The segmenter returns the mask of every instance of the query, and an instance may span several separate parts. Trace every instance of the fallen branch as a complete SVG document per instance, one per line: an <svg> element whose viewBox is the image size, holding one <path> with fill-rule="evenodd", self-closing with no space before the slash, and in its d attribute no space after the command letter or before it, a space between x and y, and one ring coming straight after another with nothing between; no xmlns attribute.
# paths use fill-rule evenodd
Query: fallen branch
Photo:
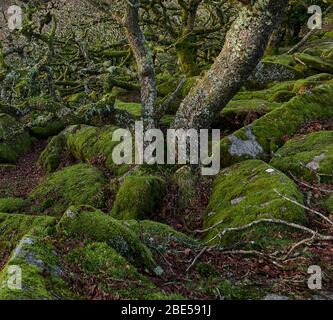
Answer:
<svg viewBox="0 0 333 320"><path fill-rule="evenodd" d="M275 189L274 188L275 193L276 193L281 197L286 200L300 207L313 213L317 215L323 219L330 224L333 225L333 221L332 221L327 217L318 211L315 210L300 203L287 197L283 195L278 191Z"/></svg>
<svg viewBox="0 0 333 320"><path fill-rule="evenodd" d="M323 188L316 187L304 182L299 179L294 175L293 175L291 171L289 171L290 176L298 183L308 188L322 192L327 193L333 193L333 190L321 189Z"/></svg>
<svg viewBox="0 0 333 320"><path fill-rule="evenodd" d="M188 271L194 266L196 262L208 248L207 246L203 248L199 253L193 260L189 267L186 270L186 272L190 272Z"/></svg>
<svg viewBox="0 0 333 320"><path fill-rule="evenodd" d="M285 256L281 258L279 258L280 261L284 261L288 259L288 258L294 250L303 245L308 244L314 241L317 235L318 234L314 234L312 237L307 239L302 239L304 240L297 242L299 243L294 244Z"/></svg>
<svg viewBox="0 0 333 320"><path fill-rule="evenodd" d="M304 46L307 41L308 41L310 37L318 31L318 29L314 28L315 29L311 29L303 38L303 39L288 51L287 54L292 54L296 52L299 49ZM325 11L323 14L323 16L325 15L332 9L333 5L330 5Z"/></svg>
<svg viewBox="0 0 333 320"><path fill-rule="evenodd" d="M315 235L321 240L326 241L333 241L333 236L329 236L320 234L313 230L295 223L288 222L283 220L275 219L260 219L262 220L257 220L243 226L224 229L223 231L219 233L211 239L206 242L209 243L213 241L217 238L221 238L227 234L228 233L232 232L243 231L251 228L254 226L265 223L270 224L282 225L297 229L310 234Z"/></svg>

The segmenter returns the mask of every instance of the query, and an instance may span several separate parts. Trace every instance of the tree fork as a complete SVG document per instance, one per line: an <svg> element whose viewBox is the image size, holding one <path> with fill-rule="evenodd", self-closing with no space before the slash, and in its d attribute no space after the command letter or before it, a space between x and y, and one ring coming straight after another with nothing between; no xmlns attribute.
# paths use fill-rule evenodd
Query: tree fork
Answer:
<svg viewBox="0 0 333 320"><path fill-rule="evenodd" d="M253 6L244 6L239 15L232 25L226 37L224 47L211 68L197 86L193 88L189 94L184 100L177 113L175 121L173 125L176 128L209 128L217 114L221 111L239 90L258 64L263 55L271 35L275 27L282 17L284 10L287 6L288 0L257 0Z"/></svg>

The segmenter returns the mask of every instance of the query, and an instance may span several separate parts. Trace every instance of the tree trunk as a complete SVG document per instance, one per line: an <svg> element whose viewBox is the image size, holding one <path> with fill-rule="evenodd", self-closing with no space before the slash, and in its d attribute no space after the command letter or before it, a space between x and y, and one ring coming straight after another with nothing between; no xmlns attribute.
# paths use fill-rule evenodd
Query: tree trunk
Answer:
<svg viewBox="0 0 333 320"><path fill-rule="evenodd" d="M127 0L126 11L124 19L124 24L126 32L126 35L137 63L139 80L141 87L142 115L145 127L147 129L155 127L155 122L156 118L155 114L157 94L155 72L154 67L153 54L146 44L145 38L139 24L139 0Z"/></svg>
<svg viewBox="0 0 333 320"><path fill-rule="evenodd" d="M241 11L238 17L232 25L226 37L225 44L220 54L216 59L213 65L202 80L191 91L185 99L178 110L174 124L174 128L209 128L217 114L221 111L239 90L258 64L263 55L271 35L276 25L281 19L288 0L257 0L253 6L245 6Z"/></svg>

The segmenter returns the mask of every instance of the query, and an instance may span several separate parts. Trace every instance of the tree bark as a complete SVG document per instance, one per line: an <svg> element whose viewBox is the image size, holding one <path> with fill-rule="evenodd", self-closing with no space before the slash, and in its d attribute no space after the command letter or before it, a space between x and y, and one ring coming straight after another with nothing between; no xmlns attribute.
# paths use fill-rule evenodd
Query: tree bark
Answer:
<svg viewBox="0 0 333 320"><path fill-rule="evenodd" d="M139 0L127 0L126 11L124 19L124 24L127 38L134 55L138 69L138 74L141 87L142 115L145 127L147 129L155 127L156 118L155 114L157 95L155 72L154 66L153 55L147 44L143 33L139 24Z"/></svg>
<svg viewBox="0 0 333 320"><path fill-rule="evenodd" d="M221 111L239 90L258 64L263 55L271 35L276 25L280 20L289 0L257 0L253 6L246 6L242 8L238 17L232 25L227 35L223 49L211 68L197 86L193 88L187 97L186 97L178 110L174 124L174 128L209 128L217 114Z"/></svg>

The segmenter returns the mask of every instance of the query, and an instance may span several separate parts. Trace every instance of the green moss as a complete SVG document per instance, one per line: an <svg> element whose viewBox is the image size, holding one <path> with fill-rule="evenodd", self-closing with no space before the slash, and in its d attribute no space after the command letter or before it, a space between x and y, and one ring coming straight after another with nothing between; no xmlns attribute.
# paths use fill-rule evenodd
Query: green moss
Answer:
<svg viewBox="0 0 333 320"><path fill-rule="evenodd" d="M112 154L114 147L120 142L113 141L112 139L114 131L118 128L111 126L106 126L99 128L83 125L81 126L74 126L64 131L68 152L77 159L90 163L94 162L95 158L104 158L105 162L105 166L113 175L120 175L129 170L128 165L116 165L113 161Z"/></svg>
<svg viewBox="0 0 333 320"><path fill-rule="evenodd" d="M111 212L112 216L118 219L144 219L151 216L158 209L166 193L166 185L164 180L158 177L152 176L128 176L123 182L117 195Z"/></svg>
<svg viewBox="0 0 333 320"><path fill-rule="evenodd" d="M98 169L86 164L77 164L57 172L45 178L32 192L29 197L36 204L36 208L39 212L43 212L55 216L60 215L71 205L91 205L99 208L103 208L105 204L105 191L107 187L107 182L103 175Z"/></svg>
<svg viewBox="0 0 333 320"><path fill-rule="evenodd" d="M215 125L218 125L224 128L239 128L244 126L248 124L258 118L273 110L281 105L280 103L265 101L267 100L255 99L249 100L233 100L222 110L217 119Z"/></svg>
<svg viewBox="0 0 333 320"><path fill-rule="evenodd" d="M63 134L59 134L51 139L47 146L41 154L38 161L38 164L44 168L49 173L54 171L58 168L61 161L61 158L64 151L66 140L65 142L65 137Z"/></svg>
<svg viewBox="0 0 333 320"><path fill-rule="evenodd" d="M11 213L19 213L30 205L30 201L20 198L0 198L0 212Z"/></svg>
<svg viewBox="0 0 333 320"><path fill-rule="evenodd" d="M142 105L139 103L129 103L123 102L119 100L116 100L116 105L115 103L116 109L123 110L124 110L130 113L135 119L139 119L141 117L142 113Z"/></svg>
<svg viewBox="0 0 333 320"><path fill-rule="evenodd" d="M32 144L32 140L27 132L24 131L23 126L12 117L6 114L0 113L0 142L1 140L0 149L0 163L15 163L18 157L25 152L29 150Z"/></svg>
<svg viewBox="0 0 333 320"><path fill-rule="evenodd" d="M333 182L333 131L323 131L321 132L317 132L304 136L298 136L295 138L290 140L280 149L276 152L271 162L272 165L286 173L291 172L298 177L304 180L311 182Z"/></svg>
<svg viewBox="0 0 333 320"><path fill-rule="evenodd" d="M45 216L33 216L14 214L10 214L0 213L0 231L1 229L0 238L0 267L4 264L5 260L9 253L9 252L13 250L20 240L24 235L30 232L39 233L46 233L51 232L55 222L53 218Z"/></svg>
<svg viewBox="0 0 333 320"><path fill-rule="evenodd" d="M23 237L6 266L0 274L0 300L50 300L69 299L74 298L74 294L70 292L62 277L62 271L59 266L59 262L54 247L49 244L40 238L35 236L28 235ZM8 277L10 273L8 271L11 266L20 267L22 279L22 289L15 289L8 287Z"/></svg>
<svg viewBox="0 0 333 320"><path fill-rule="evenodd" d="M156 266L150 251L131 230L124 226L121 222L102 212L91 207L85 207L70 207L65 213L57 227L58 232L70 238L85 239L100 242L105 242L131 263L138 267L144 267L151 268Z"/></svg>
<svg viewBox="0 0 333 320"><path fill-rule="evenodd" d="M211 239L225 228L242 226L256 220L272 218L299 223L304 223L306 219L304 210L298 206L285 200L274 191L277 190L283 195L299 202L303 204L303 197L293 182L287 176L263 162L259 160L249 160L230 167L222 171L215 180L212 193L204 222L206 229L216 224L223 222L208 232L206 236L206 240ZM273 244L276 246L279 240L279 234L274 233L282 228L270 225L265 227L261 225L243 232L239 232L227 234L221 241L217 239L213 243L218 242L223 245L227 245L235 242L240 243L243 241L255 241L256 245L263 246ZM281 238L282 242L287 239Z"/></svg>
<svg viewBox="0 0 333 320"><path fill-rule="evenodd" d="M134 232L136 236L142 240L147 246L153 249L158 249L162 251L167 251L170 244L179 243L188 247L194 247L198 245L198 242L194 239L182 233L178 232L171 227L167 225L153 221L149 220L138 221L136 220L127 220L123 221L123 225L127 227Z"/></svg>
<svg viewBox="0 0 333 320"><path fill-rule="evenodd" d="M329 213L333 214L333 195L331 195L325 202L325 206Z"/></svg>
<svg viewBox="0 0 333 320"><path fill-rule="evenodd" d="M310 90L314 88L319 85L323 84L323 83L332 79L333 75L325 73L321 73L323 74L319 74L312 76L311 76L305 79L298 80L295 84L293 90L294 93L301 93L305 91Z"/></svg>
<svg viewBox="0 0 333 320"><path fill-rule="evenodd" d="M285 90L281 91L279 91L275 93L271 96L270 101L281 103L287 102L295 96L295 93Z"/></svg>
<svg viewBox="0 0 333 320"><path fill-rule="evenodd" d="M45 126L41 127L33 127L30 132L31 136L35 137L39 139L45 139L58 134L64 129L64 125L63 123L59 121L55 121L50 123Z"/></svg>
<svg viewBox="0 0 333 320"><path fill-rule="evenodd" d="M225 167L229 165L243 160L252 158L269 159L273 153L277 151L284 143L284 137L294 135L302 125L310 121L330 119L333 117L333 110L331 102L333 99L333 81L331 80L324 84L293 98L288 102L257 120L250 125L239 130L232 135L221 140L221 166Z"/></svg>
<svg viewBox="0 0 333 320"><path fill-rule="evenodd" d="M147 278L138 272L136 268L131 265L111 247L104 243L91 243L82 248L77 248L70 252L66 258L70 263L81 269L84 273L86 277L97 277L99 289L106 293L110 294L116 298L121 299L142 300L165 299L171 298L168 295L159 289ZM74 274L73 277L77 278L82 277L82 274Z"/></svg>
<svg viewBox="0 0 333 320"><path fill-rule="evenodd" d="M306 53L297 53L295 55L299 61L300 61L310 68L318 71L323 72L332 73L333 71L333 65L332 63L325 60L320 57L311 55Z"/></svg>
<svg viewBox="0 0 333 320"><path fill-rule="evenodd" d="M197 187L198 183L198 179L196 175L192 170L190 166L183 166L172 175L171 179L174 184L178 189L178 203L177 207L178 209L178 213L182 214L183 210L188 207L192 199L196 196L198 191Z"/></svg>
<svg viewBox="0 0 333 320"><path fill-rule="evenodd" d="M187 283L187 290L210 297L211 300L219 299L226 300L256 300L261 299L264 295L259 288L255 288L251 285L241 283L237 284L233 284L229 281L218 275L216 271L209 265L200 263L198 263L196 269L203 273L199 280L195 281L191 281Z"/></svg>

